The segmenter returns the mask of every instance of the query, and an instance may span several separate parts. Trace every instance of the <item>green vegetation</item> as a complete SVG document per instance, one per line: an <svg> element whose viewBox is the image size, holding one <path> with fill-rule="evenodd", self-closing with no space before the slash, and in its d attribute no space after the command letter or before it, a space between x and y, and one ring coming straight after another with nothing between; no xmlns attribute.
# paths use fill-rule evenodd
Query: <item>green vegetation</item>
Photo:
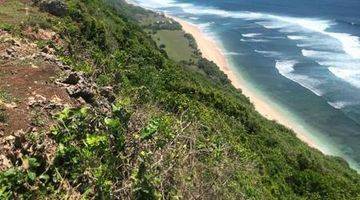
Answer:
<svg viewBox="0 0 360 200"><path fill-rule="evenodd" d="M6 91L0 90L0 123L5 123L7 118L6 111L5 113L5 108L3 104L8 102L11 101L11 97Z"/></svg>
<svg viewBox="0 0 360 200"><path fill-rule="evenodd" d="M12 98L11 97L8 93L9 92L3 91L5 90L0 90L0 102L10 102Z"/></svg>
<svg viewBox="0 0 360 200"><path fill-rule="evenodd" d="M137 15L129 6L124 7L122 2L112 1L107 4L100 0L68 0L68 15L62 18L49 17L46 21L55 32L59 33L66 44L56 50L63 61L77 70L85 70L88 80L95 80L99 86L113 86L116 98L108 113L104 112L101 106L94 105L78 108L67 108L55 116L57 123L47 135L37 133L24 140L33 145L34 151L23 151L23 158L14 158L14 167L0 173L0 199L64 199L81 197L85 199L241 199L360 199L360 176L341 159L323 155L300 141L293 132L274 122L267 120L256 112L249 100L231 85L224 74L211 62L201 59L196 65L200 73L168 58L166 53L160 50L151 38L129 15ZM56 145L56 152L52 160L40 150L45 141L50 138Z"/></svg>
<svg viewBox="0 0 360 200"><path fill-rule="evenodd" d="M178 62L187 63L189 67L194 68L194 63L196 63L199 58L199 53L195 39L191 35L186 33L181 29L181 25L175 21L171 19L167 18L162 14L144 10L144 9L133 6L119 2L114 3L108 0L109 4L113 7L117 8L121 10L121 14L125 15L127 18L135 20L145 31L149 33L160 49L165 50L170 59Z"/></svg>
<svg viewBox="0 0 360 200"><path fill-rule="evenodd" d="M8 1L4 3L0 6L2 7L0 11L1 21L1 27L5 28L6 29L12 29L9 27L12 27L12 24L18 24L25 20L29 16L26 16L26 9L25 11L26 6L27 5L25 5L19 1L15 1L11 0L13 1ZM14 10L16 11L18 12L14 12Z"/></svg>
<svg viewBox="0 0 360 200"><path fill-rule="evenodd" d="M184 36L184 32L180 30L158 30L152 37L159 47L162 45L165 45L165 49L169 57L175 61L189 61L197 59L193 53L193 48L191 48L189 41Z"/></svg>
<svg viewBox="0 0 360 200"><path fill-rule="evenodd" d="M21 25L23 22L41 18L45 18L47 14L45 13L40 13L38 12L38 8L30 6L32 4L30 3L24 3L20 1L14 0L8 0L3 2L0 7L0 28L8 31L13 30L16 26L14 25Z"/></svg>

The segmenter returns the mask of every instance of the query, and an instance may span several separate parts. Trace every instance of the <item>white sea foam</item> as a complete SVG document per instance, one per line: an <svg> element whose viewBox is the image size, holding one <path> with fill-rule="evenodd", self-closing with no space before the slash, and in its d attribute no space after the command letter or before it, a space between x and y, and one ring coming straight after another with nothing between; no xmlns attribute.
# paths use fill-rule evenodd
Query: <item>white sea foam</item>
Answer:
<svg viewBox="0 0 360 200"><path fill-rule="evenodd" d="M327 102L328 104L337 109L342 109L348 106L351 106L359 104L356 102L340 101L330 102L331 101Z"/></svg>
<svg viewBox="0 0 360 200"><path fill-rule="evenodd" d="M274 51L266 51L258 50L254 50L255 52L263 55L266 57L270 57L277 58L282 56L282 53Z"/></svg>
<svg viewBox="0 0 360 200"><path fill-rule="evenodd" d="M332 73L336 76L348 82L352 85L358 88L360 88L360 69L358 68L352 67L344 68L334 67L330 67L329 70Z"/></svg>
<svg viewBox="0 0 360 200"><path fill-rule="evenodd" d="M245 42L251 42L255 43L262 42L269 42L269 40L263 39L240 39L240 41Z"/></svg>
<svg viewBox="0 0 360 200"><path fill-rule="evenodd" d="M211 28L209 27L215 23L213 22L206 22L208 23L197 24L197 26L201 29L205 30Z"/></svg>
<svg viewBox="0 0 360 200"><path fill-rule="evenodd" d="M224 52L224 55L228 55L233 56L242 55L242 54L237 52L233 52L229 51L231 52Z"/></svg>
<svg viewBox="0 0 360 200"><path fill-rule="evenodd" d="M267 36L264 38L269 39L275 40L280 39L285 39L285 37L279 36Z"/></svg>
<svg viewBox="0 0 360 200"><path fill-rule="evenodd" d="M329 20L325 20L313 18L301 18L285 16L275 15L265 13L242 11L228 11L215 8L208 7L198 6L192 4L182 3L177 3L172 0L137 0L135 1L141 5L147 5L147 7L155 8L172 7L178 7L182 8L184 12L196 15L214 15L222 17L235 18L240 18L246 20L258 20L255 22L266 28L273 29L282 29L286 32L287 31L291 32L292 29L299 31L300 28L303 31L314 32L328 36L333 38L339 41L342 45L344 51L348 54L355 58L360 58L360 44L359 37L355 36L345 33L336 33L327 31L328 27L329 28L336 23Z"/></svg>
<svg viewBox="0 0 360 200"><path fill-rule="evenodd" d="M163 11L170 7L174 7L182 9L184 13L188 13L192 15L212 15L225 18L233 18L251 21L267 29L274 29L285 34L290 39L298 42L297 46L304 48L310 48L302 51L303 55L310 58L323 65L326 65L333 74L356 87L360 87L360 72L351 65L355 63L360 63L360 44L359 37L346 33L339 33L330 31L331 27L336 24L334 21L315 18L303 18L277 15L259 12L237 11L228 11L212 7L197 6L197 5L185 3L179 3L173 0L134 0L144 7L153 8ZM242 42L268 42L268 40L261 38L257 38L256 35L243 35ZM294 78L294 74L290 77L310 89L308 77L299 76ZM330 51L336 49L342 50L343 52L328 54L319 53L312 49L310 49L315 46L320 46L323 51ZM308 35L313 36L308 38ZM306 81L301 83L301 81Z"/></svg>
<svg viewBox="0 0 360 200"><path fill-rule="evenodd" d="M298 35L288 35L287 38L291 40L307 40L308 38L309 37Z"/></svg>
<svg viewBox="0 0 360 200"><path fill-rule="evenodd" d="M151 9L157 9L162 8L171 7L175 5L175 1L171 0L131 0L131 2L133 2L143 7Z"/></svg>
<svg viewBox="0 0 360 200"><path fill-rule="evenodd" d="M236 12L223 10L214 8L197 6L192 6L181 4L183 5L179 5L184 9L184 12L191 13L199 15L214 15L222 17L233 18L240 18L250 20L254 20L258 19L263 16L262 15L261 13L251 12Z"/></svg>
<svg viewBox="0 0 360 200"><path fill-rule="evenodd" d="M247 12L238 12L228 11L211 8L192 6L191 8L191 12L201 15L216 15L221 17L238 18L246 20L254 20L254 22L268 29L277 29L284 33L291 33L295 32L304 34L304 35L297 35L289 34L288 39L303 41L310 39L305 36L307 34L317 34L317 40L307 41L303 44L297 44L301 47L309 47L314 46L319 43L327 44L331 50L335 47L341 48L345 54L349 56L353 59L360 59L360 44L359 37L344 33L336 33L327 30L335 24L333 21L313 18L302 18L283 16L269 14L265 13ZM359 86L360 79L357 74L349 76L350 69L338 69L345 65L329 66L327 67L334 67L330 71L340 78L357 87ZM344 58L344 55L328 54L314 54L317 52L303 51L303 54L307 57L312 57L316 59L322 58L318 61L323 64L330 63L335 63L333 59L340 58ZM261 39L255 40L251 40L241 39L245 42L266 42ZM331 61L325 61L326 57ZM194 11L198 9L198 13ZM354 64L354 61L350 62Z"/></svg>
<svg viewBox="0 0 360 200"><path fill-rule="evenodd" d="M359 88L360 88L360 60L356 59L354 59L350 56L348 54L329 52L322 51L308 50L303 49L302 52L303 56L312 58L316 60L320 65L327 66L330 72L340 79L344 80L349 83L353 86Z"/></svg>
<svg viewBox="0 0 360 200"><path fill-rule="evenodd" d="M281 60L283 61L278 60L277 62L276 60L276 67L281 75L286 76L292 72L294 71L294 66L299 62L292 60Z"/></svg>
<svg viewBox="0 0 360 200"><path fill-rule="evenodd" d="M259 33L248 33L246 34L242 34L241 33L242 37L251 38L259 36L261 36L261 34Z"/></svg>
<svg viewBox="0 0 360 200"><path fill-rule="evenodd" d="M325 33L334 38L335 38L342 43L343 49L346 53L356 59L360 59L360 44L359 37L350 35L351 34L343 33L337 33L325 32Z"/></svg>
<svg viewBox="0 0 360 200"><path fill-rule="evenodd" d="M268 29L279 29L284 28L287 26L284 24L278 23L270 21L262 21L260 22L255 22L255 23L264 27Z"/></svg>
<svg viewBox="0 0 360 200"><path fill-rule="evenodd" d="M318 55L317 51L311 50L302 49L301 51L303 56L308 57L312 57Z"/></svg>
<svg viewBox="0 0 360 200"><path fill-rule="evenodd" d="M197 17L189 17L189 19L194 20L199 20L199 18Z"/></svg>
<svg viewBox="0 0 360 200"><path fill-rule="evenodd" d="M322 51L310 50L306 49L302 49L301 51L303 56L308 57L316 58L324 60L335 60L339 59L343 60L343 61L347 59L346 55L340 54L336 52Z"/></svg>
<svg viewBox="0 0 360 200"><path fill-rule="evenodd" d="M302 48L307 47L311 47L314 45L310 44L296 44L296 46Z"/></svg>
<svg viewBox="0 0 360 200"><path fill-rule="evenodd" d="M297 83L311 91L317 95L320 96L324 95L323 91L319 90L319 86L321 83L320 81L310 77L306 75L302 75L294 73L294 69L295 65L299 62L292 60L277 60L275 66L280 74L285 77Z"/></svg>
<svg viewBox="0 0 360 200"><path fill-rule="evenodd" d="M310 36L307 34L305 34L303 39L299 40L292 40L297 43L296 46L300 48L303 48L311 50L324 51L331 51L335 52L344 53L338 41L332 38L326 37L325 37L322 35L318 34L314 34L311 36ZM305 38L306 36L306 40Z"/></svg>

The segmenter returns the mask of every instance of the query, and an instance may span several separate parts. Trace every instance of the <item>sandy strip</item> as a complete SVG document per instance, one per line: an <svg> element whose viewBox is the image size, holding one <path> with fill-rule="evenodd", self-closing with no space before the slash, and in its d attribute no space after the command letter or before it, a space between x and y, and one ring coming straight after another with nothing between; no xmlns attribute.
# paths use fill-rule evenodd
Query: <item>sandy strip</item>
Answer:
<svg viewBox="0 0 360 200"><path fill-rule="evenodd" d="M234 73L231 69L226 57L223 52L221 46L215 41L202 32L202 30L194 24L188 22L178 18L172 16L168 16L178 22L182 25L184 31L190 34L194 37L203 56L204 57L216 63L219 67L228 77L232 83L237 89L241 89L244 95L247 96L254 105L257 111L265 117L270 120L274 120L283 125L291 129L296 133L297 137L310 146L322 150L306 135L308 135L305 129L295 122L292 121L283 113L267 103L268 101L263 97L253 92L247 87L245 82L242 77Z"/></svg>
<svg viewBox="0 0 360 200"><path fill-rule="evenodd" d="M243 94L248 97L255 107L258 112L265 117L270 120L274 120L292 130L296 133L297 137L310 146L319 150L326 154L330 154L330 152L326 150L321 148L312 140L308 136L308 132L299 124L290 120L290 118L284 113L269 104L267 99L257 94L247 87L246 83L243 79L240 74L236 74L231 69L228 61L222 50L221 45L211 38L206 35L198 26L176 17L167 15L169 17L173 19L182 25L184 31L192 35L196 41L199 49L204 57L212 61L217 64L220 69L227 75L230 80L236 89L241 89ZM124 0L130 4L137 5L132 0Z"/></svg>

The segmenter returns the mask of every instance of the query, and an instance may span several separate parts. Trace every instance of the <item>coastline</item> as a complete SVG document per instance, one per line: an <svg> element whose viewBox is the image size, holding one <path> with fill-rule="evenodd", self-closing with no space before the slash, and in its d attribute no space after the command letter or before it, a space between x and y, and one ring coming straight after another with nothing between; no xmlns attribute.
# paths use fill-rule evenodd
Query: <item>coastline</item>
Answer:
<svg viewBox="0 0 360 200"><path fill-rule="evenodd" d="M170 15L165 15L170 18L171 18L181 24L184 31L192 35L196 41L199 49L204 57L212 61L217 64L221 71L225 73L235 88L240 89L245 96L248 97L251 102L255 107L255 108L261 115L270 120L273 120L281 124L294 131L297 137L311 147L315 148L319 150L326 155L331 153L321 147L313 140L309 137L309 133L305 129L305 128L289 119L289 117L268 103L266 98L258 94L250 89L245 80L241 76L241 74L236 73L234 69L233 71L230 64L219 43L213 39L209 37L196 25L186 21Z"/></svg>
<svg viewBox="0 0 360 200"><path fill-rule="evenodd" d="M327 155L336 155L327 147L318 143L312 138L311 131L307 130L302 124L295 122L295 120L291 120L288 114L278 108L274 105L270 105L269 101L263 96L254 91L244 79L241 74L232 69L231 65L223 50L221 44L214 39L206 35L200 27L192 23L166 13L165 16L177 21L182 27L183 31L192 35L197 43L199 49L202 54L202 56L215 63L219 68L222 71L226 74L235 88L240 89L245 96L249 98L250 101L254 106L257 112L258 112L267 119L275 121L294 131L294 132L298 138L309 146L318 150ZM124 0L129 4L139 6L132 0Z"/></svg>

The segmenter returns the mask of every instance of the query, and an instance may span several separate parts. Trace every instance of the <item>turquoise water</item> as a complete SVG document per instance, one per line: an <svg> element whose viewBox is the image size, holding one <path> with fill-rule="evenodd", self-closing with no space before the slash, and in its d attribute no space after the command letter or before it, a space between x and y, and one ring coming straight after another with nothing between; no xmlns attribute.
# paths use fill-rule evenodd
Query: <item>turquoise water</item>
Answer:
<svg viewBox="0 0 360 200"><path fill-rule="evenodd" d="M360 1L350 0L320 0L316 1L304 0L293 1L277 0L187 0L136 0L135 2L147 8L168 13L196 24L212 37L221 43L227 56L232 64L232 68L249 83L249 86L268 99L270 104L280 109L286 115L304 127L322 150L342 157L349 161L354 168L358 168L360 161L360 14Z"/></svg>

